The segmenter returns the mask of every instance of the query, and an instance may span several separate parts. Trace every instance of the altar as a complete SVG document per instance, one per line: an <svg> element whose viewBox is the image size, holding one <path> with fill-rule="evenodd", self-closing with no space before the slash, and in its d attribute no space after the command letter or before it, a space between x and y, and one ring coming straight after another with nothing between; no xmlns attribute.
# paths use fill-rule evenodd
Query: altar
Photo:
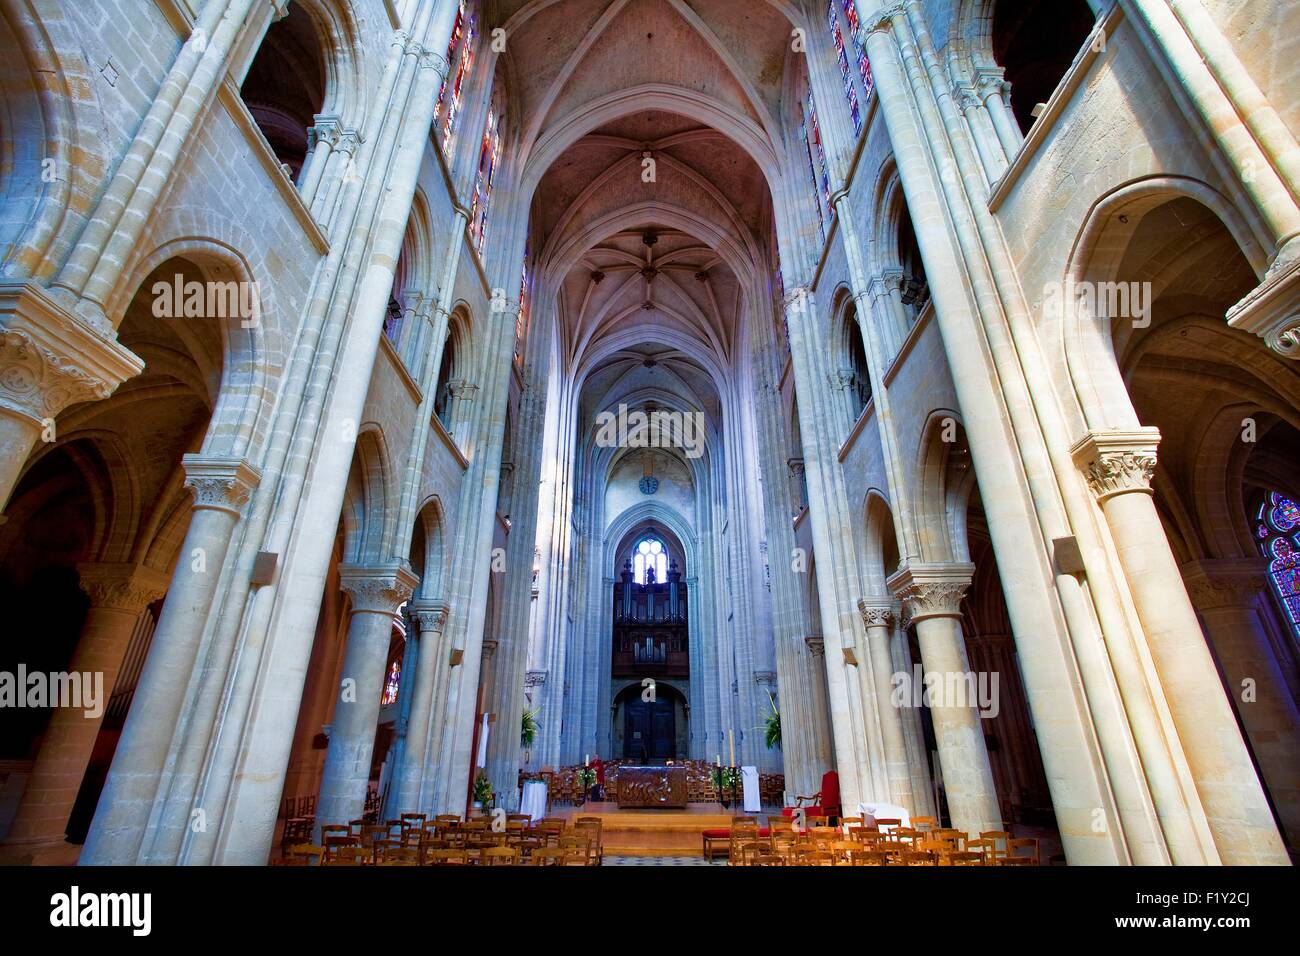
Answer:
<svg viewBox="0 0 1300 956"><path fill-rule="evenodd" d="M668 808L685 809L688 801L687 772L686 766L620 766L617 778L615 799L620 809Z"/></svg>

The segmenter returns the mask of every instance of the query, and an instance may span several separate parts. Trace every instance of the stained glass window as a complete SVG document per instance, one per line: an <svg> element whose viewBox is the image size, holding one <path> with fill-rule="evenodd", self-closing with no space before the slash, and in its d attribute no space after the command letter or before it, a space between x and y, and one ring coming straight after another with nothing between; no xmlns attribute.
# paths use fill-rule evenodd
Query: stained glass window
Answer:
<svg viewBox="0 0 1300 956"><path fill-rule="evenodd" d="M655 583L662 583L666 580L667 570L667 554L662 542L654 538L645 538L634 548L633 561L634 581L638 584L646 584L647 568L653 569Z"/></svg>
<svg viewBox="0 0 1300 956"><path fill-rule="evenodd" d="M489 110L480 151L480 157L471 201L470 216L470 231L478 251L482 251L486 235L491 196L496 171L500 156L500 133L496 109Z"/></svg>
<svg viewBox="0 0 1300 956"><path fill-rule="evenodd" d="M440 116L442 123L442 142L444 154L448 152L462 103L462 97L467 76L473 60L477 20L476 15L467 13L465 0L461 0L447 53L447 60L450 65L449 72L440 89L435 109L435 123Z"/></svg>
<svg viewBox="0 0 1300 956"><path fill-rule="evenodd" d="M528 262L530 254L530 236L526 241L523 263L521 273L521 281L519 297L519 310L517 319L514 357L516 361L522 363L523 359L524 337L528 326L529 294L529 279Z"/></svg>
<svg viewBox="0 0 1300 956"><path fill-rule="evenodd" d="M813 94L809 88L805 100L800 106L800 125L801 137L806 145L810 170L814 183L817 206L824 239L826 224L830 217L830 180L825 151L822 143Z"/></svg>
<svg viewBox="0 0 1300 956"><path fill-rule="evenodd" d="M388 706L393 704L397 701L401 676L401 662L395 659L390 667L381 701L381 706Z"/></svg>
<svg viewBox="0 0 1300 956"><path fill-rule="evenodd" d="M856 86L851 72L837 13L837 0L828 0L828 18L830 30L837 54L845 95L847 99L856 133L861 133L862 123Z"/></svg>
<svg viewBox="0 0 1300 956"><path fill-rule="evenodd" d="M1257 535L1263 554L1268 561L1270 578L1275 591L1283 606L1288 623L1296 636L1300 638L1300 508L1294 500L1271 492L1261 506L1257 518Z"/></svg>
<svg viewBox="0 0 1300 956"><path fill-rule="evenodd" d="M869 96L874 86L874 82L865 48L865 38L862 33L861 23L857 13L855 0L841 0L845 16L846 29L855 52L855 57L863 87L864 95Z"/></svg>

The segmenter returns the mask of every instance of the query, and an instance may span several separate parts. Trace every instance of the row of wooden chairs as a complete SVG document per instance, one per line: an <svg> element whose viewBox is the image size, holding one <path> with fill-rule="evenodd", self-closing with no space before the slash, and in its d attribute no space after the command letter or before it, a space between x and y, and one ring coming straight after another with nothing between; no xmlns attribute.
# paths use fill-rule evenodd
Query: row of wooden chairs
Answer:
<svg viewBox="0 0 1300 956"><path fill-rule="evenodd" d="M545 818L534 825L526 815L507 815L503 829L494 829L492 819L482 817L464 821L457 815L441 815L429 821L423 814L403 814L401 819L379 826L358 821L322 826L320 844L307 842L284 846L282 858L273 862L278 865L521 865L600 865L603 861L600 817L588 817L576 819L571 827L561 818Z"/></svg>
<svg viewBox="0 0 1300 956"><path fill-rule="evenodd" d="M728 843L728 863L738 865L1041 865L1039 842L1033 838L1017 838L1007 831L985 831L973 840L960 830L933 827L929 818L913 818L911 827L902 827L900 820L878 820L867 826L861 818L848 818L835 828L821 823L801 829L790 819L773 818L762 835L756 818L746 817L733 820ZM707 840L704 853L711 855Z"/></svg>

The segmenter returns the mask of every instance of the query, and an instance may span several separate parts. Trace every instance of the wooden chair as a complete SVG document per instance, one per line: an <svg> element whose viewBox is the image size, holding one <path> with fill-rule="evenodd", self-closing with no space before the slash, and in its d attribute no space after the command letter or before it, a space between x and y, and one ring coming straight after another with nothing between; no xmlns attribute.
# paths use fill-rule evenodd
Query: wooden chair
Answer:
<svg viewBox="0 0 1300 956"><path fill-rule="evenodd" d="M980 839L968 840L965 845L966 851L979 853L983 863L991 865L994 860L994 846L991 840Z"/></svg>
<svg viewBox="0 0 1300 956"><path fill-rule="evenodd" d="M365 848L355 845L345 845L333 848L327 859L323 859L322 865L363 865L369 862L370 851Z"/></svg>
<svg viewBox="0 0 1300 956"><path fill-rule="evenodd" d="M427 854L430 864L435 866L454 865L466 865L468 861L467 852L462 848L433 849Z"/></svg>
<svg viewBox="0 0 1300 956"><path fill-rule="evenodd" d="M563 864L564 856L566 851L558 847L540 847L533 850L529 857L529 865L542 866L558 866Z"/></svg>
<svg viewBox="0 0 1300 956"><path fill-rule="evenodd" d="M603 864L602 831L602 820L597 817L580 817L574 821L574 832L585 832L589 834L591 839L591 850L593 857L593 864Z"/></svg>
<svg viewBox="0 0 1300 956"><path fill-rule="evenodd" d="M375 857L375 865L382 866L421 866L421 854L417 847L399 845L385 848Z"/></svg>
<svg viewBox="0 0 1300 956"><path fill-rule="evenodd" d="M937 824L935 818L930 816L911 817L911 824L912 828L920 832L931 832L937 828Z"/></svg>
<svg viewBox="0 0 1300 956"><path fill-rule="evenodd" d="M956 866L985 865L984 854L978 850L965 850L963 851L955 851L947 854L946 860L949 865Z"/></svg>
<svg viewBox="0 0 1300 956"><path fill-rule="evenodd" d="M515 866L520 864L520 855L519 850L513 847L499 846L487 848L481 851L481 861L483 865L488 866L500 865Z"/></svg>
<svg viewBox="0 0 1300 956"><path fill-rule="evenodd" d="M324 847L307 843L302 843L284 848L284 854L281 859L272 861L272 865L297 865L302 866L319 865L324 853Z"/></svg>
<svg viewBox="0 0 1300 956"><path fill-rule="evenodd" d="M428 818L426 813L401 813L399 823L404 828L409 828L422 829Z"/></svg>
<svg viewBox="0 0 1300 956"><path fill-rule="evenodd" d="M899 855L901 864L908 866L935 866L939 864L938 855L932 851L914 850L908 849L902 851Z"/></svg>
<svg viewBox="0 0 1300 956"><path fill-rule="evenodd" d="M562 856L560 865L567 866L590 866L590 855L585 848L577 847L561 848Z"/></svg>
<svg viewBox="0 0 1300 956"><path fill-rule="evenodd" d="M1013 838L1008 841L1008 858L1027 859L1031 865L1041 865L1039 841L1035 838ZM1024 849L1033 851L1027 855L1017 852Z"/></svg>
<svg viewBox="0 0 1300 956"><path fill-rule="evenodd" d="M889 864L889 855L887 851L876 849L864 849L860 848L851 854L851 866L884 866Z"/></svg>
<svg viewBox="0 0 1300 956"><path fill-rule="evenodd" d="M985 831L978 834L981 840L989 841L991 862L995 862L999 859L1008 855L1009 847L1009 841L1013 838L1008 831Z"/></svg>

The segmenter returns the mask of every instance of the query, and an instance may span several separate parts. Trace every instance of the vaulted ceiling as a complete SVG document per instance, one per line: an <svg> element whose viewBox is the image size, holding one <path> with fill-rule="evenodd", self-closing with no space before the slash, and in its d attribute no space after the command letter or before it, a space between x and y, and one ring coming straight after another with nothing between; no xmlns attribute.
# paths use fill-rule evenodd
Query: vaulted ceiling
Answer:
<svg viewBox="0 0 1300 956"><path fill-rule="evenodd" d="M752 291L762 275L772 219L771 160L780 153L782 97L792 27L782 3L759 0L506 0L496 5L497 22L505 24L515 117L526 167L537 184L532 207L532 245L540 251L539 272L557 296L557 339L564 370L584 382L587 401L603 406L632 394L672 393L719 422L722 399L745 352L743 331Z"/></svg>

